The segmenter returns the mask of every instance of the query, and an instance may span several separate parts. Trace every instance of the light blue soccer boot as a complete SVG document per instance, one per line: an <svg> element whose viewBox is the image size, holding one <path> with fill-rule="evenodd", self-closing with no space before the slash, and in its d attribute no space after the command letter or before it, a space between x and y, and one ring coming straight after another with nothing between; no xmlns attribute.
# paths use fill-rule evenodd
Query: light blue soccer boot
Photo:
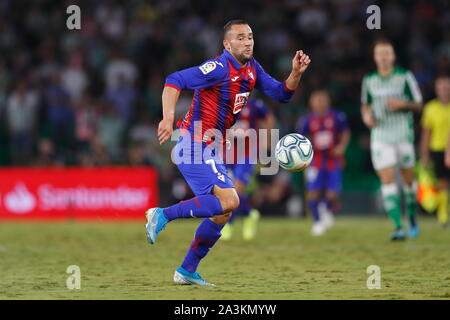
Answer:
<svg viewBox="0 0 450 320"><path fill-rule="evenodd" d="M206 282L200 275L197 271L193 273L189 272L180 266L175 272L174 275L173 279L175 283L183 285L194 285L211 286L215 286L214 284Z"/></svg>
<svg viewBox="0 0 450 320"><path fill-rule="evenodd" d="M406 235L403 229L402 228L398 228L391 236L391 240L393 241L400 240L404 240L406 239Z"/></svg>
<svg viewBox="0 0 450 320"><path fill-rule="evenodd" d="M147 224L146 225L146 232L148 240L150 244L154 244L158 235L165 227L168 222L168 219L164 216L162 208L152 208L146 211Z"/></svg>
<svg viewBox="0 0 450 320"><path fill-rule="evenodd" d="M413 218L410 218L409 223L409 237L414 239L418 237L420 235L420 231L419 227L417 223L417 219Z"/></svg>

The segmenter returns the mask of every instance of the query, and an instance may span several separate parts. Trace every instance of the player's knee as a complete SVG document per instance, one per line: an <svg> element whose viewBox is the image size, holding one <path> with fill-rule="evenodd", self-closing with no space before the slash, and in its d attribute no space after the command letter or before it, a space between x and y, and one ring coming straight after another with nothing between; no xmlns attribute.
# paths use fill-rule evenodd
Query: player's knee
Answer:
<svg viewBox="0 0 450 320"><path fill-rule="evenodd" d="M245 185L243 183L239 181L235 181L235 187L236 191L238 194L242 194L243 193L245 189Z"/></svg>
<svg viewBox="0 0 450 320"><path fill-rule="evenodd" d="M218 188L214 194L216 195L220 202L222 207L222 212L225 213L235 210L239 207L239 197L235 190L231 188L227 190L225 190Z"/></svg>
<svg viewBox="0 0 450 320"><path fill-rule="evenodd" d="M325 197L326 195L326 199L332 201L336 200L338 198L338 194L334 191L327 191Z"/></svg>
<svg viewBox="0 0 450 320"><path fill-rule="evenodd" d="M413 170L412 169L410 170L404 170L402 173L402 178L404 183L408 185L413 185L415 179Z"/></svg>
<svg viewBox="0 0 450 320"><path fill-rule="evenodd" d="M229 196L225 201L225 205L224 212L226 213L230 213L230 211L236 210L239 206L240 202L239 197L236 195L232 195L234 196ZM231 218L231 215L230 216Z"/></svg>
<svg viewBox="0 0 450 320"><path fill-rule="evenodd" d="M381 183L384 185L389 184L395 183L396 182L395 177L395 176L386 175L384 176L380 176Z"/></svg>
<svg viewBox="0 0 450 320"><path fill-rule="evenodd" d="M307 200L318 200L319 198L320 193L317 191L311 191L307 193Z"/></svg>
<svg viewBox="0 0 450 320"><path fill-rule="evenodd" d="M382 184L384 185L386 184L390 184L395 183L395 173L393 168L385 168L387 169L378 170L377 172Z"/></svg>

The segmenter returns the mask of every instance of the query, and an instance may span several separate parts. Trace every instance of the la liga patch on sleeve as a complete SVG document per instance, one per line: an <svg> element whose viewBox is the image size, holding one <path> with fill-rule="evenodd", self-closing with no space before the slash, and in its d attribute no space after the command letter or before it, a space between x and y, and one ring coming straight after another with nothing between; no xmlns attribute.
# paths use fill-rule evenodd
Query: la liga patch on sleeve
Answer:
<svg viewBox="0 0 450 320"><path fill-rule="evenodd" d="M202 72L205 75L209 73L214 70L217 66L217 64L215 62L211 61L209 62L207 62L200 66L199 68Z"/></svg>

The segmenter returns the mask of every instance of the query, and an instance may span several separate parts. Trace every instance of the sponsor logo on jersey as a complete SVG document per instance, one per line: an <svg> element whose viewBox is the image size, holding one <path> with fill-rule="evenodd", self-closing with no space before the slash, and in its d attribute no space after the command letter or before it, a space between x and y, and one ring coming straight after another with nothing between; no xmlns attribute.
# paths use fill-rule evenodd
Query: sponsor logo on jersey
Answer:
<svg viewBox="0 0 450 320"><path fill-rule="evenodd" d="M247 104L249 98L250 92L246 92L237 94L236 95L235 101L234 105L233 114L236 114L240 112L243 107Z"/></svg>
<svg viewBox="0 0 450 320"><path fill-rule="evenodd" d="M233 82L234 82L239 79L239 76L237 76L231 79Z"/></svg>
<svg viewBox="0 0 450 320"><path fill-rule="evenodd" d="M313 139L314 141L314 146L319 150L325 150L331 147L333 142L333 136L332 132L324 130L319 132L315 134Z"/></svg>

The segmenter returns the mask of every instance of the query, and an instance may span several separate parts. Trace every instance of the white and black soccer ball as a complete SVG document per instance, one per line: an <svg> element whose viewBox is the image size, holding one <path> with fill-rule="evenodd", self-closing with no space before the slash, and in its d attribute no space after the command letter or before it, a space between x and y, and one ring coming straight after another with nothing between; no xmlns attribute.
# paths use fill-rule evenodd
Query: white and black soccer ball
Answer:
<svg viewBox="0 0 450 320"><path fill-rule="evenodd" d="M311 143L307 138L302 135L295 133L290 133L281 138L278 142L275 149L275 156L280 166L284 169L290 171L301 171L308 167L312 160L314 155L313 147Z"/></svg>

